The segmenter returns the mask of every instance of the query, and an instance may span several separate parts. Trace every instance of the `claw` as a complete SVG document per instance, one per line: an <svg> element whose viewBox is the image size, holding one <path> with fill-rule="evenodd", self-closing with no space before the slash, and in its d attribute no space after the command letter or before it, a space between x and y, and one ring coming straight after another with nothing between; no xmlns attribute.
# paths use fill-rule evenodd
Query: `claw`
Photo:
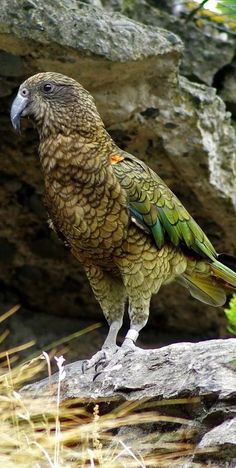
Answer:
<svg viewBox="0 0 236 468"><path fill-rule="evenodd" d="M82 365L82 372L84 373L89 369L99 364L100 361L102 360L102 361L106 359L106 353L104 350L100 350L90 359L89 360L85 360Z"/></svg>
<svg viewBox="0 0 236 468"><path fill-rule="evenodd" d="M107 357L105 358L100 360L100 361L95 364L95 372L101 373L99 371L99 367L102 366L103 368L108 361L108 358Z"/></svg>
<svg viewBox="0 0 236 468"><path fill-rule="evenodd" d="M92 380L94 383L96 379L102 374L102 370L100 371L95 373Z"/></svg>
<svg viewBox="0 0 236 468"><path fill-rule="evenodd" d="M106 367L107 372L111 371L113 369L118 369L123 366L122 365L125 356L126 356L133 353L134 352L143 352L143 349L138 347L134 345L133 340L131 343L131 340L125 339L125 340L122 345L117 352L113 355L111 359L108 363L107 368ZM98 374L94 377L97 378Z"/></svg>
<svg viewBox="0 0 236 468"><path fill-rule="evenodd" d="M113 347L115 348L106 348L102 349L95 354L91 359L87 360L85 360L82 364L82 372L83 374L88 370L93 367L95 368L95 372L96 372L95 378L102 371L98 372L97 372L99 367L101 366L105 367L108 363L109 364L110 360L112 357L117 351L117 347Z"/></svg>
<svg viewBox="0 0 236 468"><path fill-rule="evenodd" d="M86 360L82 362L81 371L82 369L82 374L84 374L87 369L86 365L88 361Z"/></svg>

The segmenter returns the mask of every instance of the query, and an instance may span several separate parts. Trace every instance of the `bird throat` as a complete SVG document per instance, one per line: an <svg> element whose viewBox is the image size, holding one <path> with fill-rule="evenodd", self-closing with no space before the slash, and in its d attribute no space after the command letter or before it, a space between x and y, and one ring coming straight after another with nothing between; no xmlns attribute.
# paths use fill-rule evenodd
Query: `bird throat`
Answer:
<svg viewBox="0 0 236 468"><path fill-rule="evenodd" d="M58 133L55 135L51 135L46 138L40 138L39 152L40 160L44 174L60 180L66 183L70 178L74 182L89 183L90 175L92 180L98 176L100 177L100 170L103 172L104 167L108 166L110 162L110 156L114 145L111 139L105 138L99 141L96 139L83 137L77 133L63 134L65 133Z"/></svg>

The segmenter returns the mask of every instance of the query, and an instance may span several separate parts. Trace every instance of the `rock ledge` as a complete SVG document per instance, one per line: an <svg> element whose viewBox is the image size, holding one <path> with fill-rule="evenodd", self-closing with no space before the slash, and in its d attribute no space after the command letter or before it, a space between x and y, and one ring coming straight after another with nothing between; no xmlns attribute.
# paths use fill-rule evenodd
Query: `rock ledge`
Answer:
<svg viewBox="0 0 236 468"><path fill-rule="evenodd" d="M125 356L122 363L114 365L112 361L95 379L94 369L82 374L81 369L82 360L66 366L66 377L61 383L61 394L62 404L72 399L72 405L76 402L88 405L99 402L103 413L111 412L111 406L117 408L122 402L127 401L140 403L140 408L149 401L157 411L158 416L170 416L188 419L187 423L193 430L192 440L196 448L190 461L202 458L210 464L214 459L215 466L220 466L227 461L229 468L236 460L236 409L235 405L236 393L236 339L214 340L196 343L180 343L167 346L160 349L138 351ZM41 401L40 407L49 407L55 403L59 375L55 374L51 379L45 379L41 381L27 386L22 389L22 395ZM145 425L125 426L116 433L125 443L129 442L134 450L136 441L129 437L136 431L143 436L159 430L161 436L166 437L167 428L150 423ZM180 436L180 427L174 431Z"/></svg>

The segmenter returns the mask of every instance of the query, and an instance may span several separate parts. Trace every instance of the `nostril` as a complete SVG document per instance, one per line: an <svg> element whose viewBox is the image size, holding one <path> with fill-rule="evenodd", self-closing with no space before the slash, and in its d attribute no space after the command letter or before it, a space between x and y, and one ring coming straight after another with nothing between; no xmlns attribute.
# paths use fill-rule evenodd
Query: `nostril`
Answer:
<svg viewBox="0 0 236 468"><path fill-rule="evenodd" d="M20 92L23 97L27 97L29 94L29 92L27 88L23 88Z"/></svg>

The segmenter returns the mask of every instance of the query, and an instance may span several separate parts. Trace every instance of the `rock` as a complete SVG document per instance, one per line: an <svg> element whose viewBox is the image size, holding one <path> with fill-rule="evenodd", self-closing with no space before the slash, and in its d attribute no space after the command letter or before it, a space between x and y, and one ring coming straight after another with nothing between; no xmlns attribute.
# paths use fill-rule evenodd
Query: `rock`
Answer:
<svg viewBox="0 0 236 468"><path fill-rule="evenodd" d="M119 423L113 430L113 446L119 439L134 453L141 452L144 457L155 455L177 449L179 444L188 442L188 451L185 446L176 457L177 466L195 466L192 462L200 463L197 466L233 466L236 455L236 419L232 414L236 393L236 338L227 340L215 340L196 343L179 343L156 350L137 351L127 355L117 362L114 357L107 367L95 376L95 370L91 369L82 374L81 361L65 366L66 376L61 382L60 392L61 406L88 405L100 404L100 414L108 414L111 421L113 411L118 419L120 405L124 403L131 417L132 426L128 425L129 418L122 425L122 429L119 429ZM21 397L27 399L33 412L39 413L43 405L45 411L49 412L53 410L57 398L58 382L58 373L49 378L26 386L21 390ZM137 410L141 418L138 424ZM156 411L152 416L147 411ZM207 465L200 465L202 459Z"/></svg>
<svg viewBox="0 0 236 468"><path fill-rule="evenodd" d="M179 75L179 65L183 50L182 42L173 32L156 27L158 13L153 14L153 25L144 25L117 13L83 2L72 0L65 3L61 0L47 2L47 9L42 1L22 0L22 2L2 0L0 7L0 27L2 55L6 65L4 73L0 73L3 96L0 101L1 144L4 157L0 158L0 237L9 241L8 254L9 262L4 262L0 274L0 280L3 286L2 307L9 303L9 290L13 297L20 297L22 305L36 317L41 311L52 316L52 332L54 315L77 317L81 320L101 320L102 316L89 287L81 268L60 242L55 240L47 225L47 215L42 203L43 186L39 163L35 158L38 142L36 133L28 123L24 121L21 137L14 134L9 121L9 106L18 85L29 75L44 70L60 71L77 79L93 94L108 130L120 146L143 159L156 170L182 201L210 237L218 250L234 254L236 250L235 235L236 226L235 209L235 133L224 104L211 87L191 82ZM148 331L140 338L153 346L180 339L214 338L226 335L226 321L221 310L204 305L191 298L185 290L175 284L163 289L153 300Z"/></svg>
<svg viewBox="0 0 236 468"><path fill-rule="evenodd" d="M223 422L223 423L218 426L214 428L204 435L199 445L199 449L206 449L210 447L216 447L220 452L222 457L227 455L234 458L234 463L236 460L236 418L234 418Z"/></svg>
<svg viewBox="0 0 236 468"><path fill-rule="evenodd" d="M215 396L219 400L230 400L236 397L236 369L235 365L236 347L236 338L226 340L212 340L195 343L177 343L158 349L140 350L127 354L118 363L111 361L107 367L94 379L95 372L92 368L83 374L81 368L82 360L66 366L66 379L62 382L61 391L61 401L67 400L71 398L78 398L88 401L92 399L120 401L125 400L129 401L154 398L161 398L165 399L197 396L204 398ZM51 399L56 396L58 375L56 373L51 380L50 393L48 387L49 383L48 379L24 387L23 391L34 397L46 396L49 392Z"/></svg>
<svg viewBox="0 0 236 468"><path fill-rule="evenodd" d="M206 15L204 17L204 10L202 10L202 18L198 16L198 21L187 21L187 17L193 9L193 5L171 0L170 2L162 1L154 2L151 0L134 0L125 4L115 0L116 11L121 11L136 21L152 26L158 26L171 31L178 35L182 40L185 46L181 63L181 73L192 80L200 81L208 85L212 85L216 73L230 63L234 59L236 44L235 37L227 27L220 29L219 24ZM104 0L105 7L109 10L113 9L110 4L110 0Z"/></svg>
<svg viewBox="0 0 236 468"><path fill-rule="evenodd" d="M220 95L225 102L228 110L231 112L234 119L235 121L236 115L236 62L234 62L236 61L232 62L231 66L225 67L221 72L221 74L218 74L216 78L216 82L219 86L220 90Z"/></svg>
<svg viewBox="0 0 236 468"><path fill-rule="evenodd" d="M19 56L8 53L2 50L1 52L0 50L0 59L1 71L1 75L7 77L11 76L14 77L20 76L20 78L23 74L23 62Z"/></svg>
<svg viewBox="0 0 236 468"><path fill-rule="evenodd" d="M0 238L0 263L10 262L13 260L15 253L15 246L6 238Z"/></svg>
<svg viewBox="0 0 236 468"><path fill-rule="evenodd" d="M162 60L162 56L170 54L176 62L182 48L180 38L167 31L145 26L135 22L119 14L113 15L106 13L101 9L89 6L82 2L71 0L66 4L60 0L48 2L46 10L43 1L36 4L30 0L24 0L19 9L17 0L13 0L10 4L7 0L3 0L0 11L0 23L5 53L12 54L22 54L24 70L23 76L41 69L48 69L68 73L85 83L89 72L88 68L96 74L96 68L100 72L96 79L95 88L99 85L99 74L103 84L103 69L107 70L109 64L105 61L117 62L114 72L108 78L111 83L114 75L122 82L126 79L126 74L119 72L120 67L119 63L131 62L127 70L129 75L142 71L142 64L146 70L145 58L149 58L151 62L155 63L155 69L161 68L161 75L170 71L170 63ZM36 43L43 44L39 53ZM95 59L96 56L101 58L97 63ZM159 59L162 63L162 67L159 67ZM90 73L90 82L94 81ZM35 40L35 47L31 42ZM152 69L149 65L149 74Z"/></svg>
<svg viewBox="0 0 236 468"><path fill-rule="evenodd" d="M234 175L236 168L236 158L234 154L234 150L236 138L234 128L230 126L230 114L225 111L225 106L221 99L217 97L214 88L207 88L201 85L196 85L184 80L184 88L190 96L199 102L199 107L197 111L198 122L196 126L200 132L202 145L202 150L208 154L208 166L210 182L227 197L231 199L236 208L236 188ZM222 150L222 145L226 139L228 145Z"/></svg>

